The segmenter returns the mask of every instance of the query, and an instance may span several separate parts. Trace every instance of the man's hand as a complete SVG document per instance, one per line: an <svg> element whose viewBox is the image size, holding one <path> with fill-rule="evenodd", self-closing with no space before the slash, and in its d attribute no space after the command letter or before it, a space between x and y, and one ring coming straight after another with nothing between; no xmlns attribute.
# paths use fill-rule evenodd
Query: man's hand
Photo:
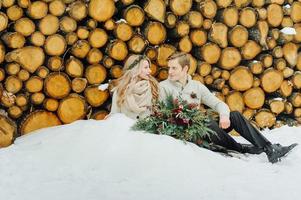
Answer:
<svg viewBox="0 0 301 200"><path fill-rule="evenodd" d="M220 128L225 129L226 129L230 127L230 122L231 124L229 117L225 116L221 116L220 119L219 124Z"/></svg>

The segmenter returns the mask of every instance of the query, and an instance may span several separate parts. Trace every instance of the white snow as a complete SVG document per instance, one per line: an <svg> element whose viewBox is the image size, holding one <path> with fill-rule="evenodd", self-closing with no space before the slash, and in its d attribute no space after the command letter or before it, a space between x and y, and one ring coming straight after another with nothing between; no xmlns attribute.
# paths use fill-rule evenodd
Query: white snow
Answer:
<svg viewBox="0 0 301 200"><path fill-rule="evenodd" d="M283 34L292 35L296 35L297 34L295 28L290 27L287 27L283 28L279 31L282 32Z"/></svg>
<svg viewBox="0 0 301 200"><path fill-rule="evenodd" d="M79 121L66 125L43 129L17 139L14 144L7 148L0 149L0 200L7 200L185 200L245 200L264 199L281 200L285 199L299 200L301 196L300 186L301 178L301 149L298 145L291 153L280 162L275 164L269 163L264 153L257 155L247 155L241 159L225 157L213 152L200 148L193 144L180 141L167 136L162 136L129 130L134 121L120 114L116 114L106 120L102 121L86 120ZM286 145L296 142L301 143L301 128L285 126L271 131L267 130L263 133L272 141ZM242 137L237 139L242 141Z"/></svg>
<svg viewBox="0 0 301 200"><path fill-rule="evenodd" d="M108 83L103 83L105 84L100 84L98 87L99 90L104 91L108 89L109 85Z"/></svg>

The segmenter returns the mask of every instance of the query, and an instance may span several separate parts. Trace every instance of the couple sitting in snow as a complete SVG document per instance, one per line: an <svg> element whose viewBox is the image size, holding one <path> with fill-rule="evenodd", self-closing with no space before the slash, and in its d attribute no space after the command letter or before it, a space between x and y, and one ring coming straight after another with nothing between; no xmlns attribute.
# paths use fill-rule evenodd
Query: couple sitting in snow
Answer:
<svg viewBox="0 0 301 200"><path fill-rule="evenodd" d="M175 98L180 97L190 103L205 104L214 110L219 113L219 124L213 119L210 121L209 128L217 133L210 138L210 142L230 150L234 150L243 153L259 154L265 152L270 162L273 163L277 162L293 148L298 144L293 144L289 146L282 146L279 144L273 144L269 141L237 111L230 112L229 107L208 90L208 88L201 83L192 79L188 72L190 64L190 60L188 54L176 52L168 58L169 75L167 80L158 83L155 78L150 75L150 61L146 56L140 55L133 55L128 58L124 67L124 75L118 79L113 81L113 95L111 113L123 113L129 117L135 119L148 116L152 111L152 105L158 100L164 100L169 93ZM249 141L252 145L237 143L228 133L233 129L238 132L243 138Z"/></svg>

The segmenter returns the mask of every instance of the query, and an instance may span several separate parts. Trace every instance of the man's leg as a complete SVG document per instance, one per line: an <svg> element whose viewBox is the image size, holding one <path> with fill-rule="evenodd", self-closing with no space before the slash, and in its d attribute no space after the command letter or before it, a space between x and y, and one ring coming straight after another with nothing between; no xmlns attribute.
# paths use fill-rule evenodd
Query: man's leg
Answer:
<svg viewBox="0 0 301 200"><path fill-rule="evenodd" d="M231 130L226 129L226 130L220 128L217 122L213 120L211 120L209 124L209 128L214 131L215 131L216 135L211 135L209 139L211 142L217 145L219 145L228 149L233 150L240 152L242 152L242 145L234 140L227 132L231 131L234 128L231 128Z"/></svg>
<svg viewBox="0 0 301 200"><path fill-rule="evenodd" d="M231 123L230 128L233 129L238 132L241 136L247 140L252 144L257 147L263 148L264 147L271 144L260 132L260 131L255 128L242 114L237 111L233 111L235 112L230 112L230 121Z"/></svg>

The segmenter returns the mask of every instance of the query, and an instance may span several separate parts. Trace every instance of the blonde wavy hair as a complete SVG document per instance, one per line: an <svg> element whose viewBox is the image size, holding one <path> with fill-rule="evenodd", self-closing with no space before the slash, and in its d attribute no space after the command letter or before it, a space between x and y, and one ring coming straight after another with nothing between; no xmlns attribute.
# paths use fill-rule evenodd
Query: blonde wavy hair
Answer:
<svg viewBox="0 0 301 200"><path fill-rule="evenodd" d="M128 88L132 86L137 83L137 82L142 80L143 79L139 77L141 66L142 61L147 61L151 66L151 62L148 57L147 57L143 55L138 55L134 54L130 56L129 56L124 65L123 70L123 75L119 78L112 81L111 82L113 88L114 89L112 90L117 92L117 104L120 108L123 103L125 99L125 94ZM151 87L152 96L154 100L158 100L158 83L156 79L152 76L151 77L150 75L149 80Z"/></svg>

